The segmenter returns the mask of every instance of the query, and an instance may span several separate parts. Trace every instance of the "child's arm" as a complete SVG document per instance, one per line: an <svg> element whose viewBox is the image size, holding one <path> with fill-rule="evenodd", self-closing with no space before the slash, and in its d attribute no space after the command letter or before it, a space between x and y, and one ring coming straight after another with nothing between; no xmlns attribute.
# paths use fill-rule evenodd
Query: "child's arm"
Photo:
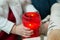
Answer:
<svg viewBox="0 0 60 40"><path fill-rule="evenodd" d="M50 23L48 29L48 35L47 33L48 37L48 40L60 40L60 3L56 3L52 6L51 11Z"/></svg>

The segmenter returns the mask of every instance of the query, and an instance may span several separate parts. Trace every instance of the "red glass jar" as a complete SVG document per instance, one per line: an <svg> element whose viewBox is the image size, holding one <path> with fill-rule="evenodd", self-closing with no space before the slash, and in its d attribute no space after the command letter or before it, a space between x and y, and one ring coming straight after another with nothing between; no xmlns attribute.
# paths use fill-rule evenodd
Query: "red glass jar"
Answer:
<svg viewBox="0 0 60 40"><path fill-rule="evenodd" d="M36 37L40 35L39 30L39 29L41 25L41 17L39 13L37 12L27 12L23 14L22 17L22 21L25 27L30 28L32 30L34 30L34 34L30 36L32 37Z"/></svg>

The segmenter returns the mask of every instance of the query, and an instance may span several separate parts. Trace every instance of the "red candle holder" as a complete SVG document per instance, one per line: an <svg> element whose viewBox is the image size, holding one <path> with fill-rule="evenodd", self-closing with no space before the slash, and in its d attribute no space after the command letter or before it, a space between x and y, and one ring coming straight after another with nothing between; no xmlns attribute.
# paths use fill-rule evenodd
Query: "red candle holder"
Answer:
<svg viewBox="0 0 60 40"><path fill-rule="evenodd" d="M22 17L22 21L24 26L31 29L32 30L34 30L34 34L30 36L32 37L36 37L40 35L39 33L39 29L41 24L41 17L39 13L37 12L27 12L23 14Z"/></svg>

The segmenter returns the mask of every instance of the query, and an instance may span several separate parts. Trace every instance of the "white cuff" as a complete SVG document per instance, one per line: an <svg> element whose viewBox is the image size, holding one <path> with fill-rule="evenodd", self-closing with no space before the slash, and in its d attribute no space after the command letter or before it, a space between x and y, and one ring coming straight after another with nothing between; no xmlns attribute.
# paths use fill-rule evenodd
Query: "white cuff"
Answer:
<svg viewBox="0 0 60 40"><path fill-rule="evenodd" d="M14 24L14 23L11 22L7 20L5 27L1 28L3 29L0 29L9 34Z"/></svg>
<svg viewBox="0 0 60 40"><path fill-rule="evenodd" d="M42 20L43 23L49 20L50 19L50 15L46 15L48 16L46 17Z"/></svg>

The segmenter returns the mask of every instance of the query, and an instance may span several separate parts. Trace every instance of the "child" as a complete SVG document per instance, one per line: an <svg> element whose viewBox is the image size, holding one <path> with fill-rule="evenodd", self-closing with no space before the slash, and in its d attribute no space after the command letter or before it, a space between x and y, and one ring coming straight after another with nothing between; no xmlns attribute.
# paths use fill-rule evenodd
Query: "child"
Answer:
<svg viewBox="0 0 60 40"><path fill-rule="evenodd" d="M17 35L22 35L20 36L28 37L33 34L33 31L28 28L24 27L21 21L21 17L23 12L22 13L22 9L21 4L22 4L24 0L23 1L21 0L0 0L0 31L1 29L0 34L0 40L17 40Z"/></svg>

